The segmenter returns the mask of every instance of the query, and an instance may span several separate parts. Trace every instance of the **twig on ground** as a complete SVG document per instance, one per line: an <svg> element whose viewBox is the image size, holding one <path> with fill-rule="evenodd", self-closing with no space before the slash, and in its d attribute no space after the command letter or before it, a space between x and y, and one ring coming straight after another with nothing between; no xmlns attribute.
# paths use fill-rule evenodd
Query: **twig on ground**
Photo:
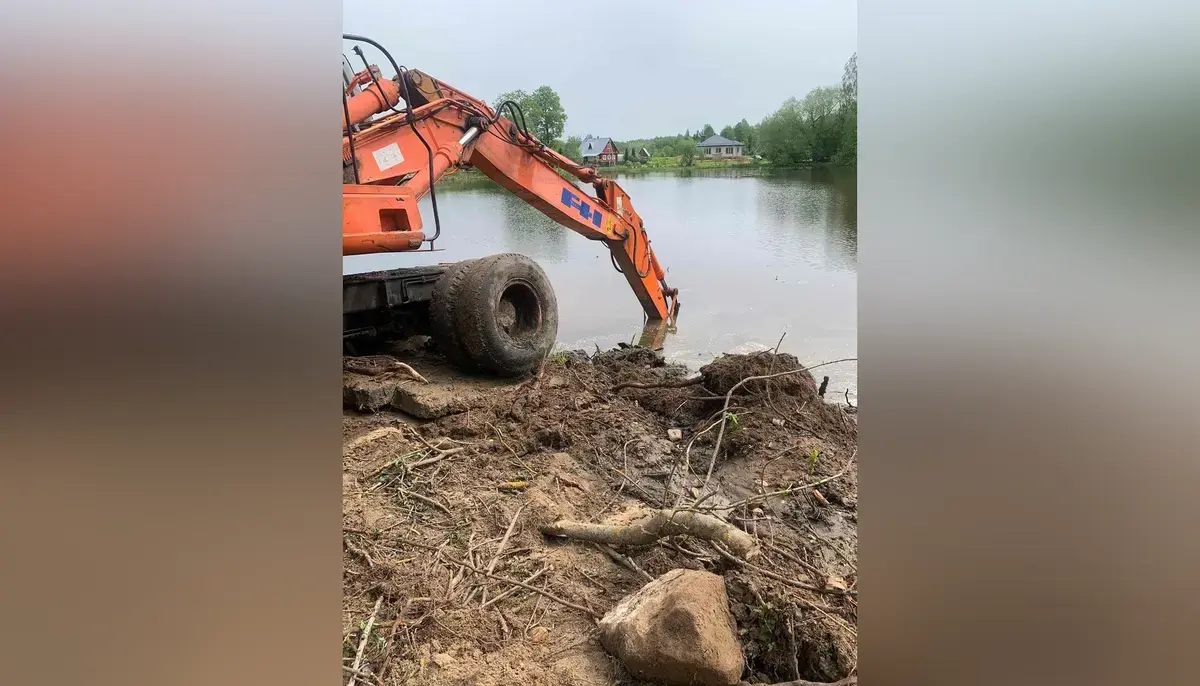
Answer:
<svg viewBox="0 0 1200 686"><path fill-rule="evenodd" d="M619 553L606 544L596 543L596 547L606 554L611 559L619 565L638 575L647 581L652 581L654 577L643 570L630 558Z"/></svg>
<svg viewBox="0 0 1200 686"><path fill-rule="evenodd" d="M461 448L444 449L432 444L413 427L408 425L405 425L417 439L429 449L437 453L453 454L460 451ZM439 438L439 442L451 439Z"/></svg>
<svg viewBox="0 0 1200 686"><path fill-rule="evenodd" d="M802 678L798 660L798 646L795 635L793 617L793 613L789 612L786 621L786 628L789 638L790 652L793 674L796 679Z"/></svg>
<svg viewBox="0 0 1200 686"><path fill-rule="evenodd" d="M766 477L767 469L775 462L790 454L794 450L800 446L799 441L791 446L783 450L776 456L765 461L760 474L760 492L765 490L767 482Z"/></svg>
<svg viewBox="0 0 1200 686"><path fill-rule="evenodd" d="M359 557L366 561L369 567L374 567L374 562L367 552L351 543L348 537L343 536L343 540L348 550Z"/></svg>
<svg viewBox="0 0 1200 686"><path fill-rule="evenodd" d="M486 423L487 426L492 429L495 433L499 441L527 471L532 477L535 473L528 463L526 463L516 451L508 445L499 429L490 423Z"/></svg>
<svg viewBox="0 0 1200 686"><path fill-rule="evenodd" d="M704 377L698 376L687 379L654 383L636 383L632 382L617 384L609 390L614 393L624 389L659 389L682 388L702 383Z"/></svg>
<svg viewBox="0 0 1200 686"><path fill-rule="evenodd" d="M771 498L790 494L800 491L806 491L840 478L844 475L856 456L857 448L839 472L835 474L805 485L791 487L773 492L747 498L728 505L711 507L706 509L716 511L731 510L752 503L764 501Z"/></svg>
<svg viewBox="0 0 1200 686"><path fill-rule="evenodd" d="M664 537L683 534L715 542L724 542L743 558L749 559L758 554L758 546L754 537L718 518L696 512L670 509L652 511L648 516L625 525L608 525L562 520L540 527L543 534L612 545L648 545Z"/></svg>
<svg viewBox="0 0 1200 686"><path fill-rule="evenodd" d="M405 489L400 489L400 492L405 495L416 499L440 510L449 516L453 516L452 512L445 506L433 499Z"/></svg>
<svg viewBox="0 0 1200 686"><path fill-rule="evenodd" d="M849 390L847 387L844 394L847 405L851 408L856 409L856 406L852 404L849 398Z"/></svg>
<svg viewBox="0 0 1200 686"><path fill-rule="evenodd" d="M356 652L356 656L352 664L351 670L352 674L347 686L354 686L357 677L360 676L359 670L362 659L363 653L367 644L379 609L383 600L382 594L376 602L366 625Z"/></svg>
<svg viewBox="0 0 1200 686"><path fill-rule="evenodd" d="M486 568L487 573L492 573L501 556L501 555L513 532L520 515L525 507L525 503L518 507L511 520L502 539L501 540L493 557ZM486 607L486 600L487 590L485 586L483 592L482 601Z"/></svg>
<svg viewBox="0 0 1200 686"><path fill-rule="evenodd" d="M491 579L511 584L534 592L567 607L583 612L595 619L599 618L598 614L588 608L569 602L550 593L525 583L492 574L445 554L443 555L450 563L462 566L471 571Z"/></svg>
<svg viewBox="0 0 1200 686"><path fill-rule="evenodd" d="M718 545L714 544L714 547L722 558L753 570L767 577L798 588L816 593L838 596L854 596L857 592L851 591L843 591L832 589L828 589L786 577L733 556Z"/></svg>
<svg viewBox="0 0 1200 686"><path fill-rule="evenodd" d="M750 381L771 379L783 376L800 373L824 366L842 362L857 361L857 358L843 358L789 371L770 374L746 377L729 389L725 396L724 405L721 411L720 426L703 486L709 483L720 449L726 424L726 420L729 415L728 410L733 395L736 390Z"/></svg>
<svg viewBox="0 0 1200 686"><path fill-rule="evenodd" d="M342 670L352 675L351 680L347 686L353 686L355 677L373 680L378 686L382 686L382 682L381 678L369 673L365 672L343 665L342 666Z"/></svg>
<svg viewBox="0 0 1200 686"><path fill-rule="evenodd" d="M690 452L694 443L698 438L716 427L719 422L714 421L709 426L693 435L689 440L685 448L683 459L683 467L682 471L683 477L685 480L690 472ZM676 469L680 466L680 461L676 460L673 465L670 475L667 482L669 486L674 479L676 473ZM685 495L682 491L677 497L673 507L679 507ZM662 502L665 504L665 498Z"/></svg>
<svg viewBox="0 0 1200 686"><path fill-rule="evenodd" d="M388 638L383 648L384 662L377 680L381 686L389 671L392 664L391 651L396 633L398 628L404 621L398 617L392 623L391 630Z"/></svg>
<svg viewBox="0 0 1200 686"><path fill-rule="evenodd" d="M377 376L389 372L402 371L421 383L429 384L428 380L409 365L394 359L384 356L372 358L343 358L343 370L371 376Z"/></svg>
<svg viewBox="0 0 1200 686"><path fill-rule="evenodd" d="M395 427L388 426L375 429L361 436L354 438L345 444L343 450L344 455L349 453L357 447L361 445L378 439L386 435L402 433L401 429Z"/></svg>
<svg viewBox="0 0 1200 686"><path fill-rule="evenodd" d="M433 456L416 461L405 465L406 469L413 469L436 463L452 455L456 454L465 450L465 447L459 447L441 451Z"/></svg>
<svg viewBox="0 0 1200 686"><path fill-rule="evenodd" d="M518 588L514 587L504 591L490 599L484 601L480 609L484 609L517 592ZM525 584L529 584L541 577L549 568L544 566L521 582Z"/></svg>
<svg viewBox="0 0 1200 686"><path fill-rule="evenodd" d="M816 567L777 545L767 542L766 547L770 550L799 565L819 579L829 575L822 571Z"/></svg>

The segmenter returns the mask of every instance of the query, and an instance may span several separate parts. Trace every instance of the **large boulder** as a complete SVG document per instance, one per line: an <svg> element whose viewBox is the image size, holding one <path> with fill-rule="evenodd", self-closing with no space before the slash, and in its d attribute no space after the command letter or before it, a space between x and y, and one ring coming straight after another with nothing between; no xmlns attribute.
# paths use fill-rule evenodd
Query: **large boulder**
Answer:
<svg viewBox="0 0 1200 686"><path fill-rule="evenodd" d="M736 637L736 624L728 608L728 600L723 577L704 571L678 569L668 572L622 600L600 621L601 645L620 660L627 670L636 677L673 686L730 686L738 683L744 664L741 647Z"/></svg>

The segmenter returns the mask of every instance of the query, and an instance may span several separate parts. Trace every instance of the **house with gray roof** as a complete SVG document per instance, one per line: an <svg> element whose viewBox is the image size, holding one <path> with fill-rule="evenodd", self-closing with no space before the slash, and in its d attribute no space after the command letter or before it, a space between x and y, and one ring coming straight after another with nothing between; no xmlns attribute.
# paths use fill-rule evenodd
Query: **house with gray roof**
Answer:
<svg viewBox="0 0 1200 686"><path fill-rule="evenodd" d="M599 165L614 164L618 161L618 154L612 139L607 137L601 138L589 137L582 141L580 147L580 157L584 163L591 163Z"/></svg>
<svg viewBox="0 0 1200 686"><path fill-rule="evenodd" d="M744 147L742 143L719 135L713 135L697 145L700 154L707 158L718 158L739 157L743 156Z"/></svg>

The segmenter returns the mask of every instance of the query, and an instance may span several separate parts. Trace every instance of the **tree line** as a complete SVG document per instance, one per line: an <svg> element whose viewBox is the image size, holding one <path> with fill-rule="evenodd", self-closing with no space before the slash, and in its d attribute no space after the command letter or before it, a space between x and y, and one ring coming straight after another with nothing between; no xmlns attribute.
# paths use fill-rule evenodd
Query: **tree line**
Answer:
<svg viewBox="0 0 1200 686"><path fill-rule="evenodd" d="M721 128L719 135L742 143L746 155L757 155L775 165L786 166L812 163L857 164L857 56L855 52L845 64L841 85L816 87L801 99L789 97L780 108L757 124L750 124L746 118ZM563 154L578 162L583 138L576 136L561 139L567 117L557 93L547 85L529 93L519 90L502 94L493 105L509 100L518 103L530 132ZM627 162L637 162L639 151L644 148L654 157L677 157L683 166L691 165L697 152L697 144L718 133L710 123L694 131L689 129L681 134L613 141L619 152L624 154Z"/></svg>

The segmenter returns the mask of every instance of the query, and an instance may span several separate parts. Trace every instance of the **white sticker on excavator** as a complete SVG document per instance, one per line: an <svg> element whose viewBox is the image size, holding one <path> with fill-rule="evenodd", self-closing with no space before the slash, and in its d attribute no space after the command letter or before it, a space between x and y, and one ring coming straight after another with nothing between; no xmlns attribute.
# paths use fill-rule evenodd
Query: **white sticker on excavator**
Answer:
<svg viewBox="0 0 1200 686"><path fill-rule="evenodd" d="M396 142L381 148L376 150L372 153L380 171L384 171L388 169L396 166L404 162L404 158Z"/></svg>

